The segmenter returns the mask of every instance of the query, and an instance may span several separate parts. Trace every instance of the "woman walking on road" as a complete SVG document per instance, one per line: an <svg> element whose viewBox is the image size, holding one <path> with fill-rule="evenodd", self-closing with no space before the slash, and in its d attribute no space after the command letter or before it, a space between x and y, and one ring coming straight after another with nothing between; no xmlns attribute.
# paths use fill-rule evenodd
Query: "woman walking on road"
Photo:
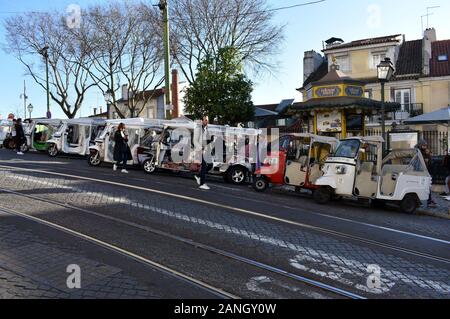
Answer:
<svg viewBox="0 0 450 319"><path fill-rule="evenodd" d="M116 171L118 166L122 162L122 170L121 172L126 174L128 173L127 168L127 161L131 159L131 153L128 144L128 137L125 132L125 124L121 123L118 128L114 135L115 146L114 147L114 161L116 162L113 167L113 170Z"/></svg>
<svg viewBox="0 0 450 319"><path fill-rule="evenodd" d="M22 124L22 120L20 119L19 118L16 122L14 129L15 133L15 142L17 154L21 156L25 154L21 151L22 147L22 146L25 142L25 135Z"/></svg>

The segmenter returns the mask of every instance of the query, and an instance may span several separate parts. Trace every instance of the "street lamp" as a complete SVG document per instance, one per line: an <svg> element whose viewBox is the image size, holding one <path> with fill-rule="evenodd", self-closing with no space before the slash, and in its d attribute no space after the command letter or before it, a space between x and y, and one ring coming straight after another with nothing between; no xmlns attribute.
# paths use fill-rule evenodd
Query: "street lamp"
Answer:
<svg viewBox="0 0 450 319"><path fill-rule="evenodd" d="M32 117L31 115L33 111L34 108L32 104L30 103L27 108L29 113L29 117L30 121Z"/></svg>
<svg viewBox="0 0 450 319"><path fill-rule="evenodd" d="M113 99L113 93L109 88L104 94L104 98L107 105L107 118L111 117L110 116L110 106Z"/></svg>
<svg viewBox="0 0 450 319"><path fill-rule="evenodd" d="M385 110L385 84L391 80L394 74L395 70L392 62L390 58L386 57L385 60L381 61L377 67L378 75L378 79L381 84L381 91L382 113L382 136L384 140L383 147L383 152L386 151L386 140L385 115L386 111Z"/></svg>
<svg viewBox="0 0 450 319"><path fill-rule="evenodd" d="M50 47L46 46L40 50L39 51L40 54L44 57L46 66L46 82L47 100L47 118L51 118L50 103L49 75L49 56L48 52L49 48Z"/></svg>

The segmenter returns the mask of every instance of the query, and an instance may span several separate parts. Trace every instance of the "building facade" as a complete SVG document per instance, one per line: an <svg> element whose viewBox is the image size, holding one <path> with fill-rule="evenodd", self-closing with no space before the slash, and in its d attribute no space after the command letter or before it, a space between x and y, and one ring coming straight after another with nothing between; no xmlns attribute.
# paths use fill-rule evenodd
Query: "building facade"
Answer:
<svg viewBox="0 0 450 319"><path fill-rule="evenodd" d="M338 38L332 38L327 41L322 53L311 51L305 52L304 59L304 82L302 88L298 89L302 94L305 101L311 98L310 84L324 77L330 70L333 63L339 66L339 69L353 79L365 82L364 96L370 99L381 100L381 86L377 78L377 65L388 56L393 62L396 69L395 78L386 85L386 101L399 103L399 108L388 114L387 126L393 123L401 124L405 119L450 106L450 64L449 60L450 48L450 40L438 41L435 29L429 29L424 32L423 39L407 41L404 35L399 34L388 36L354 41L347 43ZM379 127L380 118L376 116L367 117L367 127Z"/></svg>

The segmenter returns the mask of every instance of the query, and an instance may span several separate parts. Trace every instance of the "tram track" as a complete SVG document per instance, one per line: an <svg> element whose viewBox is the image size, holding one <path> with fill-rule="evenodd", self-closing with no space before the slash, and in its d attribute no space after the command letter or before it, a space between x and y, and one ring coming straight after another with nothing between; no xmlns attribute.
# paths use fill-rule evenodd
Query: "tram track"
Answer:
<svg viewBox="0 0 450 319"><path fill-rule="evenodd" d="M230 293L199 280L166 266L142 256L136 254L119 247L93 237L65 227L34 216L29 215L9 208L0 207L0 212L27 220L53 229L83 240L95 245L103 248L132 260L173 277L174 278L190 284L221 299L240 299L240 297Z"/></svg>
<svg viewBox="0 0 450 319"><path fill-rule="evenodd" d="M349 240L359 243L386 249L404 254L450 265L450 259L440 256L438 256L386 243L341 232L326 228L277 217L228 205L210 202L205 200L167 192L159 190L121 183L116 182L66 174L33 169L9 166L4 166L0 165L0 168L11 169L15 169L21 171L25 171L51 175L82 180L95 182L115 186L125 187L136 190L143 191L189 201L197 203L227 210L283 224L297 227Z"/></svg>
<svg viewBox="0 0 450 319"><path fill-rule="evenodd" d="M0 192L7 193L17 196L47 203L53 205L101 218L123 225L144 231L168 239L220 256L236 262L245 264L261 271L265 271L308 286L334 295L339 298L358 299L366 299L366 298L350 291L339 288L333 286L307 277L292 273L274 266L264 263L218 248L160 230L115 217L110 216L90 210L77 207L68 204L31 195L22 194L18 192L0 188ZM221 288L216 288L199 280L190 277L168 267L152 261L150 261L146 258L127 251L78 232L52 223L39 218L15 211L10 209L0 208L0 210L20 217L29 219L56 229L63 231L122 254L140 262L143 262L181 278L194 283L215 293L219 296L221 295L227 298L238 299L235 295L225 292Z"/></svg>

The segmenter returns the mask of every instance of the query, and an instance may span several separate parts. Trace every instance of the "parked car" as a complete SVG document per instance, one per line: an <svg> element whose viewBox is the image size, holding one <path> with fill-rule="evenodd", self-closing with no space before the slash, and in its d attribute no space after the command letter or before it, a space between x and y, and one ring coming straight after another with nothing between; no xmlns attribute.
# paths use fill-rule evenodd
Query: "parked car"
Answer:
<svg viewBox="0 0 450 319"><path fill-rule="evenodd" d="M315 183L323 174L322 169L325 162L329 155L334 152L339 141L335 138L329 137L319 136L307 133L289 134L284 136L281 142L279 151L269 153L261 167L256 170L253 182L253 188L258 192L264 192L270 184L279 186L284 185L294 186L297 190L302 189L315 190L319 188Z"/></svg>
<svg viewBox="0 0 450 319"><path fill-rule="evenodd" d="M99 132L103 131L106 125L106 120L94 119L80 118L82 119L72 119L63 121L63 123L53 135L51 139L47 141L48 147L48 155L55 158L59 153L70 154L75 154L84 156L90 154L89 147L95 143L95 139L98 135Z"/></svg>
<svg viewBox="0 0 450 319"><path fill-rule="evenodd" d="M397 204L402 212L413 214L422 202L429 198L431 187L432 179L427 169L421 152L417 149L393 150L383 159L382 153L383 137L358 137L343 140L334 154L327 159L324 168L324 176L318 179L315 184L321 187L313 195L318 204L327 204L333 196L341 196L345 198L353 198L370 201L376 206L382 206L388 203Z"/></svg>

